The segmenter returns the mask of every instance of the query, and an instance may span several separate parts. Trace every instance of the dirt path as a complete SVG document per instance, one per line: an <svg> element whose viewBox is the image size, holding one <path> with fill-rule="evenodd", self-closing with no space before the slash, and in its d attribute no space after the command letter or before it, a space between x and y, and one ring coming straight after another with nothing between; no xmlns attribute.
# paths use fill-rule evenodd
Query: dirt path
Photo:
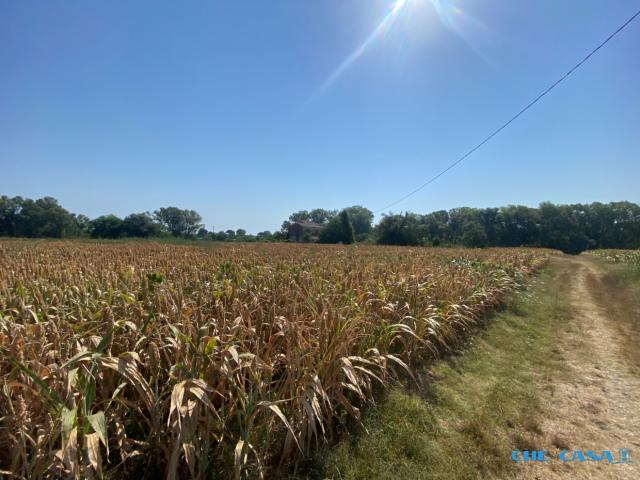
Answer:
<svg viewBox="0 0 640 480"><path fill-rule="evenodd" d="M637 292L625 293L617 289L614 296L606 296L607 288L611 288L606 268L596 260L582 257L560 257L553 260L560 263L563 282L568 292L573 312L572 319L558 319L558 346L564 361L567 375L560 379L539 378L547 414L541 425L541 444L556 457L561 450L610 450L617 456L618 448L630 448L633 464L608 464L604 462L564 463L557 460L541 465L523 465L521 478L553 479L557 478L608 479L640 479L640 374L628 357L629 331L621 327L620 323L638 321ZM616 306L614 314L605 306L614 302Z"/></svg>

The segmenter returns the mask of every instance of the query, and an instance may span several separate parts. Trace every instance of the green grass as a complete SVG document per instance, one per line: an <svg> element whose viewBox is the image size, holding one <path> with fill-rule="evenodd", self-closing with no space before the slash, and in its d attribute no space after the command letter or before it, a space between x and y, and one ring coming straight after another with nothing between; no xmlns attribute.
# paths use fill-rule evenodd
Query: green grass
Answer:
<svg viewBox="0 0 640 480"><path fill-rule="evenodd" d="M554 347L559 320L569 314L568 306L560 300L564 282L554 267L550 265L541 275L538 282L527 291L515 294L506 309L489 320L487 327L472 337L472 344L463 352L437 362L422 375L421 387L396 387L366 414L360 432L342 440L327 452L321 462L321 478L342 479L441 479L508 477L513 465L509 457L512 450L542 448L538 443L539 423L542 416L540 396L535 381L537 377L563 375L561 355Z"/></svg>
<svg viewBox="0 0 640 480"><path fill-rule="evenodd" d="M634 265L618 264L620 265L614 265L610 267L610 275L617 280L620 284L634 288L640 288L640 266Z"/></svg>

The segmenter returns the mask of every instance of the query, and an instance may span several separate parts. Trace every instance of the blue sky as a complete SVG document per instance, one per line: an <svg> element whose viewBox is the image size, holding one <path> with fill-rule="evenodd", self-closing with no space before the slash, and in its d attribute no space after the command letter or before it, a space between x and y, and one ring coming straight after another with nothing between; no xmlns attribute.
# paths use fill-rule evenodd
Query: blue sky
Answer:
<svg viewBox="0 0 640 480"><path fill-rule="evenodd" d="M0 0L0 195L55 196L67 209L94 217L108 212L123 215L170 205L198 210L209 229L275 230L293 210L361 205L376 210L399 198L448 165L541 92L640 8L638 1L547 0L511 1L485 0L408 0L393 14L393 1L357 0L216 2L212 1L62 1ZM547 200L560 203L625 200L640 202L640 54L640 23L638 19L533 109L471 157L424 190L393 208L421 212L464 206L534 205Z"/></svg>

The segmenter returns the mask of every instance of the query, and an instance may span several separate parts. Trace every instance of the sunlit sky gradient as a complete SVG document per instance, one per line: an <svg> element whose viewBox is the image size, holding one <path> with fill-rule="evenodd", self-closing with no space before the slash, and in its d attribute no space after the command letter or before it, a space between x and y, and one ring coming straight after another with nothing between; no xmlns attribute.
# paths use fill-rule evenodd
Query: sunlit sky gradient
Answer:
<svg viewBox="0 0 640 480"><path fill-rule="evenodd" d="M209 229L244 228L251 232L277 229L290 212L317 207L332 208L361 204L375 210L399 198L448 165L547 87L640 8L638 1L546 0L515 2L492 0L408 0L400 4L382 0L264 1L226 2L202 1L0 1L0 194L58 198L67 209L94 217L108 212L123 215L169 205L198 210ZM575 74L519 120L459 166L393 210L429 211L462 206L536 205L540 202L640 201L640 22L634 22Z"/></svg>

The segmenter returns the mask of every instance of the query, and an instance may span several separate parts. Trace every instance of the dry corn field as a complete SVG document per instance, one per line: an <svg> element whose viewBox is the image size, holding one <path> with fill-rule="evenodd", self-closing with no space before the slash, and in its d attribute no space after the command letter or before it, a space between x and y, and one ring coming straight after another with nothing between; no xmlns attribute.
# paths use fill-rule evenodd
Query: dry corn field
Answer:
<svg viewBox="0 0 640 480"><path fill-rule="evenodd" d="M413 367L459 345L474 322L500 302L547 261L548 251L529 249L490 249L484 250L268 244L205 247L143 243L36 242L0 240L0 358L2 393L0 400L0 474L15 478L115 478L234 478L279 476L322 442L329 441L360 417L360 409L373 399L374 392L401 376L410 378Z"/></svg>
<svg viewBox="0 0 640 480"><path fill-rule="evenodd" d="M605 249L600 250L595 250L587 252L588 254L605 259L605 260L616 263L625 263L631 265L640 267L640 250Z"/></svg>

